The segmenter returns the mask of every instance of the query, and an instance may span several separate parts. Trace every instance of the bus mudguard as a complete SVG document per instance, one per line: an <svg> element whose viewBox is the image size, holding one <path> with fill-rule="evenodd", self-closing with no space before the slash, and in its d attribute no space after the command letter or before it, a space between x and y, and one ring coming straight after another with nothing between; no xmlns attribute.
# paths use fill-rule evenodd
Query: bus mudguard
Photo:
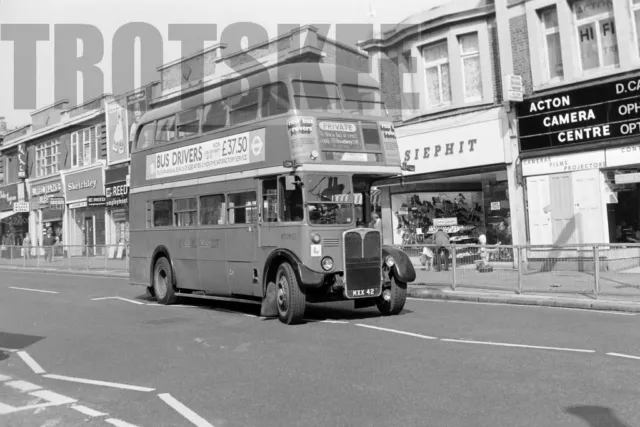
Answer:
<svg viewBox="0 0 640 427"><path fill-rule="evenodd" d="M408 255L400 249L390 246L383 245L382 250L383 260L389 255L393 257L395 261L395 264L393 270L397 279L403 282L408 283L413 282L416 278L416 273L413 265Z"/></svg>
<svg viewBox="0 0 640 427"><path fill-rule="evenodd" d="M175 269L174 264L169 252L168 248L162 245L160 245L155 249L151 258L152 261L150 267L150 281L154 280L153 279L155 264L158 258L163 257L167 258L171 266L172 274L172 284L174 285L176 284Z"/></svg>
<svg viewBox="0 0 640 427"><path fill-rule="evenodd" d="M277 269L279 261L278 258L285 260L291 264L298 277L300 284L304 287L320 287L324 282L325 274L312 271L306 267L294 253L285 249L277 249L270 254L265 263L263 275L263 287L265 290L271 275L275 281L275 273Z"/></svg>

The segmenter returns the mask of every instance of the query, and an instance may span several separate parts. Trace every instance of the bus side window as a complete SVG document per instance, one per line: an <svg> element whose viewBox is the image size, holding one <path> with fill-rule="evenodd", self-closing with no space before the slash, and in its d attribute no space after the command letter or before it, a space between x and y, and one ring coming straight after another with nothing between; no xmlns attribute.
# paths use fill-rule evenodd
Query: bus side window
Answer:
<svg viewBox="0 0 640 427"><path fill-rule="evenodd" d="M263 222L277 222L278 220L277 188L277 181L276 177L271 179L267 179L263 181Z"/></svg>
<svg viewBox="0 0 640 427"><path fill-rule="evenodd" d="M228 220L229 224L246 224L255 223L257 219L257 208L256 191L249 191L247 192L237 193L228 195Z"/></svg>
<svg viewBox="0 0 640 427"><path fill-rule="evenodd" d="M178 227L188 227L197 225L197 212L198 206L196 198L187 198L185 199L181 199L175 200L174 208L175 224Z"/></svg>
<svg viewBox="0 0 640 427"><path fill-rule="evenodd" d="M158 121L156 137L155 142L159 144L166 143L175 139L175 116L171 116Z"/></svg>
<svg viewBox="0 0 640 427"><path fill-rule="evenodd" d="M280 201L281 212L280 216L284 222L295 222L302 221L304 217L304 212L302 191L302 187L298 184L294 190L286 190L286 177L280 177L280 185L281 203Z"/></svg>
<svg viewBox="0 0 640 427"><path fill-rule="evenodd" d="M224 195L209 195L200 197L200 225L219 225L224 224L225 210L225 200Z"/></svg>
<svg viewBox="0 0 640 427"><path fill-rule="evenodd" d="M288 112L290 108L287 86L281 82L280 82L262 87L262 95L261 114L263 118L280 114L283 114Z"/></svg>
<svg viewBox="0 0 640 427"><path fill-rule="evenodd" d="M165 227L173 225L173 202L170 198L169 200L158 200L153 202L153 227Z"/></svg>
<svg viewBox="0 0 640 427"><path fill-rule="evenodd" d="M227 123L227 111L223 101L216 101L204 107L204 117L202 127L202 132L205 133L217 130L226 127Z"/></svg>

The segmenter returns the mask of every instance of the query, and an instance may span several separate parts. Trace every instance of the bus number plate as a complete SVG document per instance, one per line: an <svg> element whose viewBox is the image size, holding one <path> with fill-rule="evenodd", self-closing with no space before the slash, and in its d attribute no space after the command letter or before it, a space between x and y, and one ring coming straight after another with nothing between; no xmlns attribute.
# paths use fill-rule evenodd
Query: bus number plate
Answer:
<svg viewBox="0 0 640 427"><path fill-rule="evenodd" d="M348 297L353 298L373 296L376 296L378 293L376 288L372 288L368 289L348 290Z"/></svg>

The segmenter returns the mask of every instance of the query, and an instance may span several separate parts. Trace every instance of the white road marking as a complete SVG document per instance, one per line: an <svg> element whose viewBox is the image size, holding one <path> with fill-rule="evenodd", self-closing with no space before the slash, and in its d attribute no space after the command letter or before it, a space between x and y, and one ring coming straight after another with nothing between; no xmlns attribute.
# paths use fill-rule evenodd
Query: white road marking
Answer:
<svg viewBox="0 0 640 427"><path fill-rule="evenodd" d="M9 289L20 290L36 292L53 294L57 294L60 292L44 290L26 288L18 287L9 287Z"/></svg>
<svg viewBox="0 0 640 427"><path fill-rule="evenodd" d="M85 406L81 405L72 405L71 408L85 415L92 417L96 417L107 416L108 414L97 411Z"/></svg>
<svg viewBox="0 0 640 427"><path fill-rule="evenodd" d="M19 351L17 349L13 349L9 348L0 347L0 351L13 352Z"/></svg>
<svg viewBox="0 0 640 427"><path fill-rule="evenodd" d="M197 427L215 427L177 400L172 396L168 393L164 393L157 396L166 403Z"/></svg>
<svg viewBox="0 0 640 427"><path fill-rule="evenodd" d="M348 321L338 320L324 319L326 320L307 319L303 319L304 321L311 322L327 323L334 324L346 324L350 323Z"/></svg>
<svg viewBox="0 0 640 427"><path fill-rule="evenodd" d="M47 378L54 379L71 382L100 386L110 387L115 388L126 390L132 390L134 391L149 392L156 390L152 388L116 383L81 378L71 377L59 375L52 374L42 375Z"/></svg>
<svg viewBox="0 0 640 427"><path fill-rule="evenodd" d="M145 305L149 306L164 307L168 307L187 308L197 308L199 307L191 305L177 304L167 305L155 303L146 303Z"/></svg>
<svg viewBox="0 0 640 427"><path fill-rule="evenodd" d="M123 301L128 302L139 305L144 305L146 304L142 302L129 299L120 297L103 297L101 298L94 298L91 300L95 301L104 300L108 300L115 299Z"/></svg>
<svg viewBox="0 0 640 427"><path fill-rule="evenodd" d="M0 404L0 415L8 414L14 412L17 408L1 403Z"/></svg>
<svg viewBox="0 0 640 427"><path fill-rule="evenodd" d="M0 375L0 382L3 382L11 380L11 377L3 375Z"/></svg>
<svg viewBox="0 0 640 427"><path fill-rule="evenodd" d="M438 299L428 299L407 297L407 300L436 303L446 303L469 304L484 305L501 306L516 307L539 308L545 308L563 310L578 311L589 312L597 314L606 314L626 316L635 316L637 313L620 312L607 310L587 309L576 308L560 307L544 306L524 304L496 303L467 301L446 300Z"/></svg>
<svg viewBox="0 0 640 427"><path fill-rule="evenodd" d="M25 381L19 380L14 381L6 382L5 385L6 385L13 388L23 392L28 392L38 390L43 388L39 386Z"/></svg>
<svg viewBox="0 0 640 427"><path fill-rule="evenodd" d="M18 351L17 353L20 358L32 369L34 373L39 374L45 373L45 371L27 352L23 351Z"/></svg>
<svg viewBox="0 0 640 427"><path fill-rule="evenodd" d="M640 357L636 356L627 355L618 353L605 353L608 355L618 357L631 359L640 360Z"/></svg>
<svg viewBox="0 0 640 427"><path fill-rule="evenodd" d="M595 353L595 350L566 348L556 347L538 346L518 344L502 343L495 342L475 341L470 340L450 339L441 339L441 341L448 342L485 345L496 346L509 347L522 348L537 349L550 350L563 351L585 353Z"/></svg>
<svg viewBox="0 0 640 427"><path fill-rule="evenodd" d="M46 390L41 390L39 391L31 392L30 395L46 400L52 404L63 405L77 402L77 400L63 395Z"/></svg>
<svg viewBox="0 0 640 427"><path fill-rule="evenodd" d="M105 420L106 422L111 424L117 427L138 427L134 425L121 420L110 418Z"/></svg>
<svg viewBox="0 0 640 427"><path fill-rule="evenodd" d="M397 330L378 327L364 324L354 324L357 326L378 330L395 333L419 338L434 340L438 339L438 338L430 336L414 333Z"/></svg>

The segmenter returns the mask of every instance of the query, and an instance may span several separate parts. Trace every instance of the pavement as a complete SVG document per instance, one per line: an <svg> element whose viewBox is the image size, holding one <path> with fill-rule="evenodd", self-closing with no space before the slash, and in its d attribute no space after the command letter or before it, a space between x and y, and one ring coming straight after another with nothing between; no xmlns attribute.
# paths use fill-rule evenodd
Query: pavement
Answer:
<svg viewBox="0 0 640 427"><path fill-rule="evenodd" d="M195 426L200 427L363 426L475 426L603 426L628 427L640 425L637 384L640 379L640 318L635 313L410 299L401 315L381 318L375 309L352 310L350 303L308 305L305 323L293 327L259 317L258 305L181 298L176 306L161 306L145 298L143 288L129 286L125 278L5 270L0 277L0 348L0 425L5 426Z"/></svg>

